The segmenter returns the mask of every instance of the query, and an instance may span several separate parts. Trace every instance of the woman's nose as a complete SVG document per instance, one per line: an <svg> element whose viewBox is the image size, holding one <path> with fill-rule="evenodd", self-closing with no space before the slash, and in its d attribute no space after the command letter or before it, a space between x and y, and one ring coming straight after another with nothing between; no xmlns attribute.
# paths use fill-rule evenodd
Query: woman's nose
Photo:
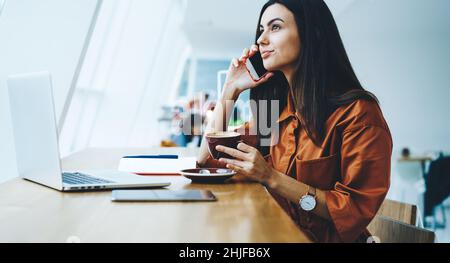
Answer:
<svg viewBox="0 0 450 263"><path fill-rule="evenodd" d="M258 45L267 45L268 43L267 37L265 32L263 32L258 39L257 42Z"/></svg>

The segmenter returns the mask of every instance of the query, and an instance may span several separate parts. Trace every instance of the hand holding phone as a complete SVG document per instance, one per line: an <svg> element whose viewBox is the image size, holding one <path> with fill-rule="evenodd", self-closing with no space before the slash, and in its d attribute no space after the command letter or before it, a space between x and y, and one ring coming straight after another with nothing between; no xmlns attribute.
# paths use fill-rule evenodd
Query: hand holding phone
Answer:
<svg viewBox="0 0 450 263"><path fill-rule="evenodd" d="M258 81L262 79L268 72L264 67L263 60L259 51L255 53L250 57L246 60L246 65L248 72L254 81Z"/></svg>
<svg viewBox="0 0 450 263"><path fill-rule="evenodd" d="M251 49L244 49L242 56L238 59L233 59L228 72L226 81L227 85L227 88L236 89L242 92L242 91L256 87L270 79L274 74L264 69L263 62L258 46L254 45Z"/></svg>

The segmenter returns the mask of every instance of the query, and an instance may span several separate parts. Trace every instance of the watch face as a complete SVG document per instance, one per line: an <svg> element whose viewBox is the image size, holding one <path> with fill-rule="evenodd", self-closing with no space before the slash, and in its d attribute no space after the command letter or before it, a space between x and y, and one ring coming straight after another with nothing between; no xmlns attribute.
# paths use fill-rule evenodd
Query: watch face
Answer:
<svg viewBox="0 0 450 263"><path fill-rule="evenodd" d="M308 212L314 210L314 209L316 205L316 200L313 196L307 195L301 198L300 205L303 210Z"/></svg>

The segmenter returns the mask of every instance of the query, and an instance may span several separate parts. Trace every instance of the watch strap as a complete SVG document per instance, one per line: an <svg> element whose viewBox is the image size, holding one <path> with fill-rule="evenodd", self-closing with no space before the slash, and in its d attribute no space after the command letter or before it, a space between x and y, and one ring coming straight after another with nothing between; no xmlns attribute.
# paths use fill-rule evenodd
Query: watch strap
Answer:
<svg viewBox="0 0 450 263"><path fill-rule="evenodd" d="M310 186L309 185L307 194L311 196L316 197L316 189L314 187Z"/></svg>

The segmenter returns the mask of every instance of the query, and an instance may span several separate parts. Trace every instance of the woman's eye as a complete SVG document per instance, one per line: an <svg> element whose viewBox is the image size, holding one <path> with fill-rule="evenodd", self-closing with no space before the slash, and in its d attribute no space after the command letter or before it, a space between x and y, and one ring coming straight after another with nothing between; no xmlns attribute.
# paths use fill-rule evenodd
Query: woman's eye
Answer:
<svg viewBox="0 0 450 263"><path fill-rule="evenodd" d="M279 30L281 27L278 25L273 25L272 28L272 30Z"/></svg>

